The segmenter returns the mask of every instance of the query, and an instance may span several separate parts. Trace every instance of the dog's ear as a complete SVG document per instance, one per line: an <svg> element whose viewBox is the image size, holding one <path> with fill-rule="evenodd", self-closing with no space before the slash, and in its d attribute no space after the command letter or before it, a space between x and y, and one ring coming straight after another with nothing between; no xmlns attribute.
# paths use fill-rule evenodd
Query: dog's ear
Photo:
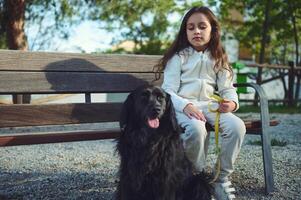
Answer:
<svg viewBox="0 0 301 200"><path fill-rule="evenodd" d="M131 118L132 120L131 114L134 108L134 106L133 93L129 94L127 98L123 104L122 107L120 117L119 124L121 131L124 131L127 126L131 123Z"/></svg>
<svg viewBox="0 0 301 200"><path fill-rule="evenodd" d="M166 111L165 113L169 116L165 116L169 119L169 123L171 124L172 128L174 131L178 131L179 130L179 126L177 121L176 116L175 110L171 100L171 96L167 93L166 94Z"/></svg>

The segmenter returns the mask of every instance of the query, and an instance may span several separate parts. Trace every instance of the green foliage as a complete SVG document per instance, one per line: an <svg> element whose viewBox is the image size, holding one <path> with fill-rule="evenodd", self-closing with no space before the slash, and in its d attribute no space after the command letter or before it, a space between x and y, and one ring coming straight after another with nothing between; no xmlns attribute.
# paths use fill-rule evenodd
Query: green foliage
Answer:
<svg viewBox="0 0 301 200"><path fill-rule="evenodd" d="M162 54L165 49L170 43L176 33L171 27L179 24L179 21L170 23L170 20L173 15L183 15L186 9L194 5L200 5L201 1L191 1L191 3L173 0L126 0L122 1L116 0L95 0L91 1L87 0L26 0L25 27L26 31L31 42L29 48L31 50L45 50L50 48L55 49L54 38L61 39L68 39L73 27L84 20L93 20L98 22L102 27L109 31L114 31L114 35L119 31L119 35L113 40L112 44L116 45L123 41L129 40L135 42L135 47L132 53L155 54ZM5 32L2 25L0 33L0 47L5 47ZM3 1L0 0L0 19L2 23L4 20L1 14L3 10ZM117 52L126 52L121 49L118 49ZM34 31L28 29L35 26Z"/></svg>
<svg viewBox="0 0 301 200"><path fill-rule="evenodd" d="M232 62L232 66L234 69L238 69L239 70L245 68L246 66L244 63L237 61L233 63Z"/></svg>
<svg viewBox="0 0 301 200"><path fill-rule="evenodd" d="M251 140L253 141L248 141L247 144L250 145L261 146L262 144L261 140Z"/></svg>
<svg viewBox="0 0 301 200"><path fill-rule="evenodd" d="M83 18L85 12L88 7L84 7L87 5L84 0L75 0L77 1L69 0L27 0L26 3L26 12L25 14L26 20L25 24L26 28L33 27L38 27L34 34L28 31L27 32L32 39L32 43L30 43L29 50L45 50L51 48L49 47L55 48L53 45L54 38L63 39L67 39L71 32L72 27L77 24L80 23Z"/></svg>
<svg viewBox="0 0 301 200"><path fill-rule="evenodd" d="M278 146L283 147L287 145L287 141L283 140L279 140L274 138L271 140L271 146Z"/></svg>
<svg viewBox="0 0 301 200"><path fill-rule="evenodd" d="M279 140L274 138L272 139L271 140L271 146L276 146L283 147L287 145L288 143L288 142L284 140ZM246 144L252 145L261 146L262 144L261 140L255 140L251 141L247 141L249 142Z"/></svg>
<svg viewBox="0 0 301 200"><path fill-rule="evenodd" d="M243 46L251 49L254 54L258 55L263 32L263 24L265 12L265 7L267 0L259 2L255 0L247 0L243 1L231 0L221 1L220 8L220 16L222 24L226 31L233 33ZM286 53L294 53L294 48L295 41L293 28L292 17L296 16L297 32L301 27L301 4L293 0L284 1L280 0L273 0L271 5L268 36L266 52L266 58L265 62L274 63L282 63L287 64L286 61L292 58ZM233 24L233 20L230 19L231 15L229 13L234 9L238 11L243 15L243 21ZM298 35L299 42L301 38L301 34ZM208 2L217 2L212 0Z"/></svg>
<svg viewBox="0 0 301 200"><path fill-rule="evenodd" d="M270 103L269 108L269 112L272 113L281 113L294 114L301 113L301 108L300 104L299 106L287 107L289 106L272 105ZM254 113L258 113L260 112L260 108L256 106L246 105L241 105L239 108L238 113L248 113L252 112Z"/></svg>
<svg viewBox="0 0 301 200"><path fill-rule="evenodd" d="M155 54L162 54L176 35L180 24L180 20L173 20L174 16L182 17L186 10L193 6L201 6L203 1L157 0L95 0L91 1L87 0L26 0L26 27L38 26L38 29L33 37L32 32L28 32L33 41L30 45L30 50L44 50L53 45L53 38L67 39L72 31L73 26L85 19L97 21L101 27L119 34L111 43L115 45L123 41L129 40L135 42L135 47L132 53ZM226 32L232 32L239 41L244 46L252 50L254 54L259 54L260 43L262 36L262 26L264 19L264 9L267 0L258 3L258 0L226 0L222 1L212 0L208 0L209 7L217 12L222 26ZM293 28L292 17L295 16L298 32L301 27L301 4L294 0L273 0L270 15L270 26L267 52L268 62L285 62L289 59L288 54L294 51L294 46L289 44L295 44ZM234 8L243 15L243 23L237 22L234 23L229 14ZM5 27L0 26L0 48L6 48L5 31ZM5 20L3 17L3 0L0 0L0 17L1 25ZM300 42L301 34L296 35ZM120 48L117 52L123 52Z"/></svg>
<svg viewBox="0 0 301 200"><path fill-rule="evenodd" d="M123 41L127 40L135 42L135 47L132 53L141 54L162 54L170 42L170 41L174 39L177 30L171 30L172 35L168 34L168 29L179 23L180 22L169 22L173 15L178 15L182 16L187 8L189 8L194 5L201 5L201 1L193 1L190 3L180 1L168 0L129 0L125 1L113 0L108 1L100 0L95 0L94 10L89 17L95 20L100 20L106 23L105 27L108 31L119 30L120 36L114 39L113 44L118 44Z"/></svg>
<svg viewBox="0 0 301 200"><path fill-rule="evenodd" d="M5 31L4 33L1 33L0 36L0 49L7 49L6 35Z"/></svg>

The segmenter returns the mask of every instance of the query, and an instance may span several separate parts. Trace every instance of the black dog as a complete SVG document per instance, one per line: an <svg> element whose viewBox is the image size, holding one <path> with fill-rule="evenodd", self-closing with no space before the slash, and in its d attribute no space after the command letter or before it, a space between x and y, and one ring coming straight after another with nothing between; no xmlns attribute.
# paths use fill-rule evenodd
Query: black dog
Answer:
<svg viewBox="0 0 301 200"><path fill-rule="evenodd" d="M117 150L121 158L120 169L120 179L117 191L117 200L204 200L211 199L211 187L209 184L209 178L204 174L192 175L192 165L185 156L183 146L180 137L180 131L175 116L175 112L170 99L170 96L157 87L151 86L145 86L137 89L128 96L123 106L120 123L121 131L121 135L117 142Z"/></svg>

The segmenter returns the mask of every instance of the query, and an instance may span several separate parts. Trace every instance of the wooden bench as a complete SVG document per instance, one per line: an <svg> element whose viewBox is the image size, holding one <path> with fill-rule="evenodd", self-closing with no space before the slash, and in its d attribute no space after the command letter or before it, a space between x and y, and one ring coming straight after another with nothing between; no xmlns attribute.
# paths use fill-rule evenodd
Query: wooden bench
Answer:
<svg viewBox="0 0 301 200"><path fill-rule="evenodd" d="M155 76L152 68L161 56L131 55L95 55L63 53L27 52L20 51L0 50L0 95L48 94L85 94L85 103L34 104L4 104L0 104L0 128L74 124L114 122L118 121L122 102L105 102L99 103L91 102L91 93L127 93L132 91L139 85L152 82ZM110 139L118 137L119 133L119 127L105 128L98 130L84 130L34 133L29 131L25 133L18 133L0 134L0 146L7 146L64 142L106 139ZM257 134L261 135L263 155L265 181L266 193L272 192L274 188L271 150L270 146L269 125L277 125L278 121L269 121L268 103L267 98L262 88L255 84L235 85L238 86L251 86L256 90L260 97L261 120L253 121L252 119L245 121L248 134ZM161 85L163 79L153 82L154 85ZM209 130L214 130L210 126Z"/></svg>

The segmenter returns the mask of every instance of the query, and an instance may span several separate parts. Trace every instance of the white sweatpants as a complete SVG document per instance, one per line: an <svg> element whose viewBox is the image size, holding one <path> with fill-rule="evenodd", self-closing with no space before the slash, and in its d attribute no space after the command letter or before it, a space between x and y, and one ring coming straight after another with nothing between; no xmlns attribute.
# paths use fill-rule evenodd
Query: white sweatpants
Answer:
<svg viewBox="0 0 301 200"><path fill-rule="evenodd" d="M217 181L223 182L227 181L228 177L233 171L233 166L236 159L239 153L246 130L245 126L243 121L232 113L221 113L219 126L220 130L221 141L219 142L221 147L221 172L219 177ZM198 120L194 118L190 119L185 113L176 111L176 116L179 124L185 131L181 136L183 140L184 147L188 158L193 164L196 171L202 171L206 166L206 158L208 149L209 141L209 135L206 130L205 126L205 122ZM207 122L214 126L215 119L216 117L216 113L210 112L208 109L208 102L203 102L198 105L194 104L196 106L202 111L207 120Z"/></svg>

